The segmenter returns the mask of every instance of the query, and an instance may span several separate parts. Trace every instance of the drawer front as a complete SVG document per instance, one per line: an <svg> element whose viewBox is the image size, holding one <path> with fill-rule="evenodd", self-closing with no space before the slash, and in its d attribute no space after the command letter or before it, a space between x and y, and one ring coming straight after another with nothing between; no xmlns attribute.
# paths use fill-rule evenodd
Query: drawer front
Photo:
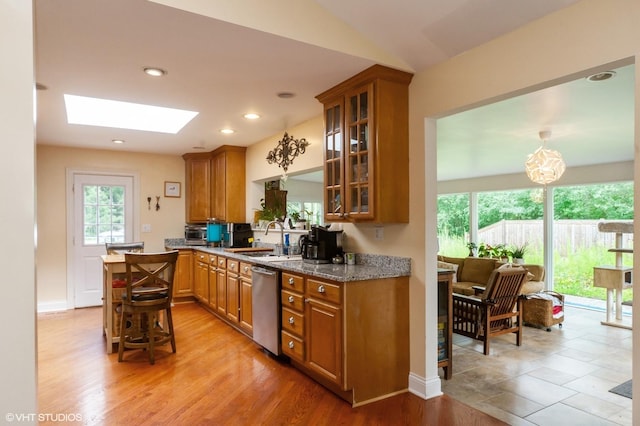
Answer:
<svg viewBox="0 0 640 426"><path fill-rule="evenodd" d="M304 302L303 295L301 294L290 292L291 291L281 290L281 305L284 309L284 307L295 310L299 312L303 312L304 306Z"/></svg>
<svg viewBox="0 0 640 426"><path fill-rule="evenodd" d="M209 255L209 264L215 266L217 265L217 256L213 255Z"/></svg>
<svg viewBox="0 0 640 426"><path fill-rule="evenodd" d="M208 263L209 261L209 259L208 254L207 254L203 252L196 252L196 260L204 263Z"/></svg>
<svg viewBox="0 0 640 426"><path fill-rule="evenodd" d="M307 297L313 298L317 300L322 300L330 302L337 304L341 304L341 287L338 285L311 279L307 279L306 293Z"/></svg>
<svg viewBox="0 0 640 426"><path fill-rule="evenodd" d="M226 266L227 264L227 271L233 272L237 274L239 271L239 261L232 259L227 259Z"/></svg>
<svg viewBox="0 0 640 426"><path fill-rule="evenodd" d="M281 333L282 348L282 352L286 355L300 362L304 362L304 341L298 337L295 336L283 330Z"/></svg>
<svg viewBox="0 0 640 426"><path fill-rule="evenodd" d="M240 262L240 267L239 265L240 271L240 275L244 277L250 278L252 277L251 264L249 263L244 262Z"/></svg>
<svg viewBox="0 0 640 426"><path fill-rule="evenodd" d="M284 272L282 275L282 289L287 290L296 291L302 293L304 292L304 278L301 276L299 276Z"/></svg>
<svg viewBox="0 0 640 426"><path fill-rule="evenodd" d="M300 337L304 336L304 318L303 314L286 308L282 308L282 329Z"/></svg>
<svg viewBox="0 0 640 426"><path fill-rule="evenodd" d="M218 257L217 260L217 267L222 269L226 269L227 259L223 257Z"/></svg>

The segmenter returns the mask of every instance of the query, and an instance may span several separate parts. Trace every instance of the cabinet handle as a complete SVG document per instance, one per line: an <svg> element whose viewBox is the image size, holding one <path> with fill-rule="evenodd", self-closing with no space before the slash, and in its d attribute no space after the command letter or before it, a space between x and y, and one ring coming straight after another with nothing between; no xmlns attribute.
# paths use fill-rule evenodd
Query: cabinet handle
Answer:
<svg viewBox="0 0 640 426"><path fill-rule="evenodd" d="M291 277L288 279L288 283L291 285L294 285L295 283L295 281L293 277Z"/></svg>
<svg viewBox="0 0 640 426"><path fill-rule="evenodd" d="M292 324L296 323L295 322L295 320L293 316L292 315L289 319L289 323Z"/></svg>
<svg viewBox="0 0 640 426"><path fill-rule="evenodd" d="M289 296L288 298L288 302L290 303L294 303L294 298L293 296Z"/></svg>
<svg viewBox="0 0 640 426"><path fill-rule="evenodd" d="M324 286L323 285L319 285L317 289L318 292L321 293L325 293L326 291Z"/></svg>
<svg viewBox="0 0 640 426"><path fill-rule="evenodd" d="M244 272L248 272L249 268L250 267L246 266L244 268Z"/></svg>
<svg viewBox="0 0 640 426"><path fill-rule="evenodd" d="M289 341L288 346L290 349L294 349L294 348L295 345L293 341Z"/></svg>

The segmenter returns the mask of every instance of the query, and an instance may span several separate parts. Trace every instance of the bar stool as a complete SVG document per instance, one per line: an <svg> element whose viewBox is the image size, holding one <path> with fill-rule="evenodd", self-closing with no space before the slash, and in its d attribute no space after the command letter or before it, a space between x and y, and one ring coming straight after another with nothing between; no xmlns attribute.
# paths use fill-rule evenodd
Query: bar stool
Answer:
<svg viewBox="0 0 640 426"><path fill-rule="evenodd" d="M135 252L140 253L144 251L144 242L131 242L129 243L105 243L107 255L123 254L126 252Z"/></svg>
<svg viewBox="0 0 640 426"><path fill-rule="evenodd" d="M173 324L172 320L171 307L175 267L178 256L178 250L168 252L156 253L125 253L126 279L126 290L122 297L122 315L120 325L120 337L118 355L118 362L123 361L124 348L143 349L148 351L150 365L155 363L155 347L170 342L172 347L172 352L176 353L176 348ZM141 322L139 330L133 331L139 327L126 327L128 316L139 318ZM159 317L162 311L165 316L165 329L160 326Z"/></svg>

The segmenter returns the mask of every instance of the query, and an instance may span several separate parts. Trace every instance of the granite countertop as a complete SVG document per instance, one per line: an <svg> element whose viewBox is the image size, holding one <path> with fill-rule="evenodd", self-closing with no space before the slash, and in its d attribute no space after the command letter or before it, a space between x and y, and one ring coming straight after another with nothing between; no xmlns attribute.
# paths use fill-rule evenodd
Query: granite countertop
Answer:
<svg viewBox="0 0 640 426"><path fill-rule="evenodd" d="M356 265L338 264L310 264L301 260L281 261L276 262L263 260L258 257L248 256L241 253L226 252L224 248L216 247L185 245L182 239L167 239L164 246L169 249L192 249L239 260L284 271L293 272L340 282L348 282L377 279L402 277L411 275L411 258L356 253Z"/></svg>

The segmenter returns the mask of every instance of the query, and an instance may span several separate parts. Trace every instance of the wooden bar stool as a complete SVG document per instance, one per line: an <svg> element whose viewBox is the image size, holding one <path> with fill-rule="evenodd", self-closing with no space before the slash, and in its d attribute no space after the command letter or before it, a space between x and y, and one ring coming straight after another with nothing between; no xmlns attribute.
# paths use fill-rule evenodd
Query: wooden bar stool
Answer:
<svg viewBox="0 0 640 426"><path fill-rule="evenodd" d="M156 253L125 253L126 279L126 290L122 297L122 314L120 326L120 336L118 356L118 362L123 361L124 348L143 349L148 351L150 365L155 363L155 347L170 342L172 347L172 352L176 353L176 348L171 309L173 282L178 250L168 252ZM139 329L134 331L134 327L126 327L128 317L141 319ZM165 328L161 328L159 320L161 311L165 316Z"/></svg>

